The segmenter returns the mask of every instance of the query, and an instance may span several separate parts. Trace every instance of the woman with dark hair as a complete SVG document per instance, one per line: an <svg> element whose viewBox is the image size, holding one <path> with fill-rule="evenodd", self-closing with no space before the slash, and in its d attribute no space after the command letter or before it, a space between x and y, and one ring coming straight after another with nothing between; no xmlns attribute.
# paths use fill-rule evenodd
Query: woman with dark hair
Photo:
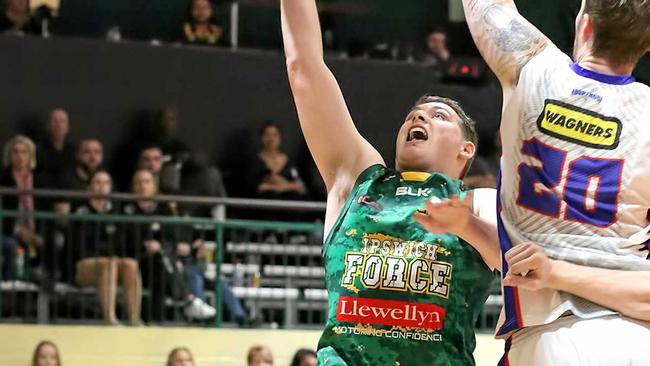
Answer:
<svg viewBox="0 0 650 366"><path fill-rule="evenodd" d="M311 349L307 349L303 348L304 349L300 349L295 353L290 366L317 366L318 363L317 358L317 353Z"/></svg>
<svg viewBox="0 0 650 366"><path fill-rule="evenodd" d="M58 348L53 342L45 340L40 342L35 349L33 355L31 365L34 366L62 366Z"/></svg>
<svg viewBox="0 0 650 366"><path fill-rule="evenodd" d="M256 194L258 198L296 200L304 198L306 194L306 189L296 167L286 154L282 150L282 131L278 124L271 122L266 122L260 131L260 150L253 168L254 176L252 181L256 184Z"/></svg>
<svg viewBox="0 0 650 366"><path fill-rule="evenodd" d="M92 222L79 223L74 231L78 236L78 240L73 252L73 256L76 261L76 270L75 281L81 286L95 286L100 299L100 303L105 322L109 324L117 324L116 309L116 302L118 281L122 282L128 318L130 326L140 324L140 308L142 288L139 265L135 258L135 249L127 243L119 242L122 237L118 232L118 227L114 223ZM79 207L76 212L80 214L97 215L115 214L116 210L109 199L100 196L90 198L87 202ZM112 179L108 172L100 169L94 173L90 180L89 192L99 195L106 195L112 193Z"/></svg>
<svg viewBox="0 0 650 366"><path fill-rule="evenodd" d="M193 356L190 350L186 347L175 347L169 354L167 360L166 366L195 366Z"/></svg>
<svg viewBox="0 0 650 366"><path fill-rule="evenodd" d="M223 33L223 29L220 23L215 20L214 13L214 6L210 0L192 0L187 19L183 26L182 42L190 44L207 45L217 45L221 44Z"/></svg>

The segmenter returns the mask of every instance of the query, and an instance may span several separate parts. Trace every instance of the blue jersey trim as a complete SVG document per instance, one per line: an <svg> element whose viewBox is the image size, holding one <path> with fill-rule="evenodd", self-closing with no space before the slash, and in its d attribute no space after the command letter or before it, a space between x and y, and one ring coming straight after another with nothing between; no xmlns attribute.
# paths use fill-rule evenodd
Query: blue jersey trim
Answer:
<svg viewBox="0 0 650 366"><path fill-rule="evenodd" d="M506 316L504 324L497 330L497 335L501 336L511 332L519 328L520 320L517 313L515 294L515 290L513 287L503 286L504 304L505 316ZM508 267L505 258L505 253L512 248L512 244L505 230L500 214L502 206L500 197L501 185L501 171L499 170L497 177L497 219L499 239L502 255L502 277L503 279L508 271Z"/></svg>
<svg viewBox="0 0 650 366"><path fill-rule="evenodd" d="M604 83L608 84L617 85L627 85L635 82L636 81L634 77L630 75L616 75L606 74L587 69L582 67L576 63L571 65L571 69L577 74L584 77Z"/></svg>

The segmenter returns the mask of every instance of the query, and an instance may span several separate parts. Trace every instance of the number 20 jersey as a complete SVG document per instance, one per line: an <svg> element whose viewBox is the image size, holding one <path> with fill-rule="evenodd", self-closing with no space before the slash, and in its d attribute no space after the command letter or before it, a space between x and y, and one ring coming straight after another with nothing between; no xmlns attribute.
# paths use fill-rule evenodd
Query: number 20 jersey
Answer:
<svg viewBox="0 0 650 366"><path fill-rule="evenodd" d="M514 245L529 241L540 244L549 257L587 266L629 270L650 270L645 243L648 239L648 210L650 206L650 88L634 81L632 77L601 74L582 68L554 46L550 44L544 51L530 61L523 69L516 89L504 108L501 129L502 152L499 188L499 235L503 254ZM506 336L519 328L549 323L568 311L585 319L614 313L576 296L549 289L532 292L505 286L504 291L504 308L496 335ZM508 272L505 262L503 273Z"/></svg>

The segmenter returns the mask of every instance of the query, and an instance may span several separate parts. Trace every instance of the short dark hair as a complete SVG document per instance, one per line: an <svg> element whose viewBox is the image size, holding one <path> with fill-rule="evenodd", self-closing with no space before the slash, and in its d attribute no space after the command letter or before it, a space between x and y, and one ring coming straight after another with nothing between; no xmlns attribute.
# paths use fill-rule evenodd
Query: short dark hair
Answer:
<svg viewBox="0 0 650 366"><path fill-rule="evenodd" d="M314 351L309 349L303 348L304 349L299 349L294 355L291 363L290 366L300 366L301 363L305 357L310 355L316 358L317 358L317 353Z"/></svg>
<svg viewBox="0 0 650 366"><path fill-rule="evenodd" d="M594 55L607 58L614 62L622 64L636 63L650 48L650 0L585 0L585 13L589 15L592 21L595 34Z"/></svg>
<svg viewBox="0 0 650 366"><path fill-rule="evenodd" d="M415 106L419 106L423 104L432 103L441 103L447 105L454 110L461 120L459 124L464 137L466 140L472 142L478 149L478 134L476 130L476 123L464 110L457 101L449 98L428 94L419 98L415 104ZM469 170L474 158L468 159L468 161L460 177L463 178Z"/></svg>
<svg viewBox="0 0 650 366"><path fill-rule="evenodd" d="M265 121L259 131L260 136L261 136L265 133L267 129L272 127L275 128L282 134L282 129L280 125L274 122L269 120L270 121Z"/></svg>

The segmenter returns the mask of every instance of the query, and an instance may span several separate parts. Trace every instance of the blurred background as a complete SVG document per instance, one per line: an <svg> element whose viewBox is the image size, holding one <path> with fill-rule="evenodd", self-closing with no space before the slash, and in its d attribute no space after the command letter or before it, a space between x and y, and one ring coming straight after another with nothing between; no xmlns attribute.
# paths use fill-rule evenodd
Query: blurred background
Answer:
<svg viewBox="0 0 650 366"><path fill-rule="evenodd" d="M275 356L275 365L289 364L299 348L313 349L328 313L320 260L325 189L302 138L288 85L281 47L279 0L0 0L0 139L5 146L0 184L0 338L0 365L28 365L36 354L60 351L61 365L157 365L193 353L197 365L234 365ZM396 131L418 96L430 93L456 98L478 122L480 154L465 182L471 187L495 187L499 153L500 87L473 45L459 0L320 0L319 5L327 63L338 78L358 129L392 164ZM516 0L519 10L567 53L571 53L575 19L581 0ZM503 344L491 339L502 300L497 282L479 320L478 365L495 364ZM650 57L646 54L634 76L646 85L650 80ZM309 366L313 355L307 349L297 357ZM285 162L279 169L268 162L276 157ZM24 170L26 180L11 173ZM169 353L178 345L190 348ZM53 340L35 349L42 339Z"/></svg>

